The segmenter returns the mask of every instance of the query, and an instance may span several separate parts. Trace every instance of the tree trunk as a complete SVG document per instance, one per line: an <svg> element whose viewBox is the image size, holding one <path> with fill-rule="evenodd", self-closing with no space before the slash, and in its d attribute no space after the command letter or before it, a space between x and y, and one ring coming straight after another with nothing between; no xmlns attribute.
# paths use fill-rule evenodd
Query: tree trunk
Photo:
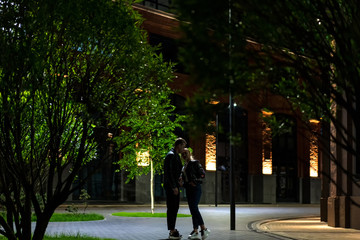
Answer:
<svg viewBox="0 0 360 240"><path fill-rule="evenodd" d="M32 231L31 226L31 217L32 213L31 208L31 202L29 194L29 189L25 189L25 195L26 195L25 199L25 203L22 211L20 211L21 215L21 222L20 227L21 228L22 232L22 239L27 240L31 240ZM20 229L19 230L18 228L18 233L20 230Z"/></svg>
<svg viewBox="0 0 360 240"><path fill-rule="evenodd" d="M37 216L36 226L34 232L33 236L33 240L41 240L43 239L49 222L51 217L52 216L54 211L48 212L50 211L45 211L39 216Z"/></svg>

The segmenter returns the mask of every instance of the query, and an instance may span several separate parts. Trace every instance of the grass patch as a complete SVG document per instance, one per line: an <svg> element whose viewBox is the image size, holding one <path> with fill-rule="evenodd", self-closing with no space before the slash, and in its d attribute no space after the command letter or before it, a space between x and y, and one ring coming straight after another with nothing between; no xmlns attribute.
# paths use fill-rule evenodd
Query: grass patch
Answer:
<svg viewBox="0 0 360 240"><path fill-rule="evenodd" d="M50 218L50 222L59 222L80 221L87 221L102 220L104 219L103 215L93 213L85 214L63 213L54 213L51 219ZM105 238L100 238L83 235L77 234L79 235L72 235L60 234L58 235L46 236L45 235L44 240L113 240L115 239ZM0 240L7 240L4 236L0 235ZM32 217L32 221L36 221L36 217L34 214Z"/></svg>
<svg viewBox="0 0 360 240"><path fill-rule="evenodd" d="M103 220L104 218L104 216L100 214L92 213L82 214L64 213L54 213L50 220L50 222L58 222L77 221L88 221Z"/></svg>
<svg viewBox="0 0 360 240"><path fill-rule="evenodd" d="M112 214L113 216L128 217L158 217L162 218L166 217L166 213L154 213L154 214L147 212L117 212ZM177 214L177 217L191 217L191 215L187 214Z"/></svg>
<svg viewBox="0 0 360 240"><path fill-rule="evenodd" d="M79 240L113 240L115 239L106 238L90 237L91 236L81 235L80 234L73 236L64 234L60 234L60 235L49 236L45 236L44 239L45 240Z"/></svg>
<svg viewBox="0 0 360 240"><path fill-rule="evenodd" d="M50 222L63 222L82 221L88 221L103 220L104 218L104 216L99 214L93 213L83 214L65 213L54 213L50 220ZM36 217L34 214L32 217L32 221L36 221Z"/></svg>

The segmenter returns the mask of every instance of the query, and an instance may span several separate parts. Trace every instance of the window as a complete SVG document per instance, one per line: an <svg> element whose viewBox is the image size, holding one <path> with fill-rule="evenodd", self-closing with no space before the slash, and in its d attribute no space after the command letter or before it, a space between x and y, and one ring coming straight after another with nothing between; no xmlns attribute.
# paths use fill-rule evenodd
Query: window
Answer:
<svg viewBox="0 0 360 240"><path fill-rule="evenodd" d="M309 142L310 146L310 177L318 177L318 164L319 148L318 137L317 137L320 130L319 125L320 127L320 122L317 120L315 120L311 119L310 122L311 130Z"/></svg>
<svg viewBox="0 0 360 240"><path fill-rule="evenodd" d="M171 3L171 0L146 0L139 3L142 4L144 6L154 8L162 11L169 12Z"/></svg>

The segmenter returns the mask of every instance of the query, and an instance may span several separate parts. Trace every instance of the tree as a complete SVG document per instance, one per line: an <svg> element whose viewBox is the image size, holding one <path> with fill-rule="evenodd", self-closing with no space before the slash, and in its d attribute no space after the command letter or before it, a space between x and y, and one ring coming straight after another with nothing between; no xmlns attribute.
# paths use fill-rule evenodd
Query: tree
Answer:
<svg viewBox="0 0 360 240"><path fill-rule="evenodd" d="M359 145L360 129L359 89L360 67L359 43L360 38L359 9L355 1L336 1L330 0L313 2L305 0L271 2L262 0L250 1L245 0L221 2L217 1L189 1L176 1L176 6L186 37L186 46L183 51L182 57L185 62L189 63L188 70L203 87L203 91L211 94L204 94L206 100L213 97L213 89L217 96L228 93L230 87L236 96L243 97L250 91L268 91L282 96L291 103L295 111L300 112L305 124L311 118L322 120L323 130L329 133L329 139L348 153L357 164L356 174L338 165L355 183L359 173L360 159ZM337 164L337 156L331 154L330 147L322 150ZM341 120L340 114L347 115L347 123ZM334 129L333 133L329 131L330 124Z"/></svg>
<svg viewBox="0 0 360 240"><path fill-rule="evenodd" d="M60 1L4 1L0 2L0 135L0 204L6 213L0 215L0 233L9 239L42 239L50 219L56 208L65 201L76 190L82 187L86 179L79 179L78 175L86 165L96 158L99 145L95 135L96 129L120 129L113 139L117 146L115 154L122 152L127 156L120 166L130 172L131 176L149 171L149 168L138 169L134 154L130 158L128 152L137 152L140 148L149 149L156 170L161 171L161 161L164 153L173 143L173 129L178 126L177 121L172 122L169 117L175 116L168 96L172 93L167 84L172 78L172 66L163 62L161 55L155 55L155 49L148 44L145 32L140 28L141 18L131 7L132 1L98 1L94 0ZM32 212L37 216L36 225L32 236L31 223ZM110 161L103 158L101 162Z"/></svg>

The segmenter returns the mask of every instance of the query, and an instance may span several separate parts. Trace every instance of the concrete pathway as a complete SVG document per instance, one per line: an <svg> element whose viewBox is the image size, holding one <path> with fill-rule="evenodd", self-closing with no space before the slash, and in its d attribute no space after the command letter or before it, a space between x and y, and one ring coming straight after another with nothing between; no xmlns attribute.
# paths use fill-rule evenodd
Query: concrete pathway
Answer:
<svg viewBox="0 0 360 240"><path fill-rule="evenodd" d="M351 229L332 228L319 221L319 205L303 205L299 204L287 205L236 205L236 230L230 230L230 207L226 205L216 207L205 205L199 206L206 226L212 231L209 240L258 240L291 239L309 239L313 240L320 239L360 239L360 231ZM47 230L47 234L60 234L62 233L74 235L78 234L106 238L121 240L162 240L167 239L168 235L165 218L144 218L116 217L111 215L112 213L125 211L132 212L151 212L150 207L142 205L102 205L90 207L87 212L99 213L105 215L105 220L86 222L72 222L50 223ZM178 218L176 226L185 240L192 229L191 218ZM180 206L179 213L190 214L186 204ZM157 205L154 212L166 212L166 207L163 205Z"/></svg>

